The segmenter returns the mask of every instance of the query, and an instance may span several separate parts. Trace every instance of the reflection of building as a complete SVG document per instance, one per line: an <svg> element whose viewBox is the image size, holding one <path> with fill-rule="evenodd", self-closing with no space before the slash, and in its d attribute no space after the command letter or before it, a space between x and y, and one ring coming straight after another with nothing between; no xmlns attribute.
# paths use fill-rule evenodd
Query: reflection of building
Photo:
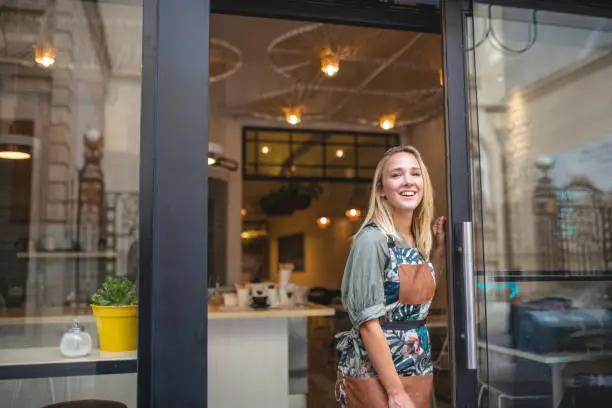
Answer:
<svg viewBox="0 0 612 408"><path fill-rule="evenodd" d="M0 70L3 86L0 95L0 119L15 118L17 122L29 121L32 125L31 135L37 146L28 160L32 175L19 177L19 189L28 192L26 213L20 215L28 225L19 231L14 228L0 244L0 253L12 258L9 270L23 270L20 275L28 278L21 282L2 280L0 291L10 304L14 293L28 294L28 306L60 306L78 299L86 299L105 274L124 273L127 251L117 257L97 253L116 246L106 238L105 194L119 192L137 193L139 163L141 19L139 8L75 1L56 1L52 2L16 2L14 7L3 8L0 18L3 46L0 52ZM48 254L31 254L31 250L53 252ZM25 164L16 161L9 166L16 168ZM24 297L14 305L25 306ZM11 194L14 199L19 196L14 190ZM12 242L22 242L14 249Z"/></svg>

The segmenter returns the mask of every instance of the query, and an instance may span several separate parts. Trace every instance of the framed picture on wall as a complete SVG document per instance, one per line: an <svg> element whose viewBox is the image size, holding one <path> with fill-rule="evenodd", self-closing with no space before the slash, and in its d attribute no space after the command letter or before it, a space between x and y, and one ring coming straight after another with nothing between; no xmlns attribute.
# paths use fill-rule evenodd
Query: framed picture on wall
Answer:
<svg viewBox="0 0 612 408"><path fill-rule="evenodd" d="M290 263L294 265L294 272L305 272L305 262L304 255L305 251L304 246L304 233L294 234L280 237L278 240L278 264L286 263Z"/></svg>

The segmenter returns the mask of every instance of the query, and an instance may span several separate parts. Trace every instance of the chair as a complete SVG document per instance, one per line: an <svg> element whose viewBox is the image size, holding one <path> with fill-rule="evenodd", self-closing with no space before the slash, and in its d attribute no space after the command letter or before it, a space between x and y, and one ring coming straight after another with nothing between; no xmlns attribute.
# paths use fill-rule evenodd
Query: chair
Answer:
<svg viewBox="0 0 612 408"><path fill-rule="evenodd" d="M45 408L128 408L127 405L120 402L105 400L80 400L76 401L61 402L49 405L42 407Z"/></svg>

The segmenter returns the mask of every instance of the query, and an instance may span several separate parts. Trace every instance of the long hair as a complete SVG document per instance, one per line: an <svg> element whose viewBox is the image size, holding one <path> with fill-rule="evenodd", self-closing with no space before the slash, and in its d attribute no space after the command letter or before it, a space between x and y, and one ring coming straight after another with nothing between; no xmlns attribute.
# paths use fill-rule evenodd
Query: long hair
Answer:
<svg viewBox="0 0 612 408"><path fill-rule="evenodd" d="M423 198L413 213L412 224L412 229L417 249L425 259L429 259L433 241L431 226L433 219L433 189L429 174L418 150L411 146L401 145L388 149L378 163L374 175L369 202L369 207L365 218L356 235L369 224L374 222L383 233L399 242L401 239L393 223L392 210L389 204L380 195L383 185L383 172L388 161L397 153L408 153L414 155L420 167L423 179Z"/></svg>

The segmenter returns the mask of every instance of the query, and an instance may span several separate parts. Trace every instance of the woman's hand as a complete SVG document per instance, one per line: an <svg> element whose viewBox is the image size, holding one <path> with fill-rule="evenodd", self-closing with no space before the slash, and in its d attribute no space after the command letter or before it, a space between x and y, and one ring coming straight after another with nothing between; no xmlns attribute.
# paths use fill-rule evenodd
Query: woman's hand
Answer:
<svg viewBox="0 0 612 408"><path fill-rule="evenodd" d="M434 236L434 249L433 247L434 252L438 252L442 251L442 254L444 254L446 246L446 217L441 216L437 218L434 222L432 227L432 231Z"/></svg>
<svg viewBox="0 0 612 408"><path fill-rule="evenodd" d="M414 408L416 407L414 403L406 392L401 392L394 395L389 395L388 399L389 401L388 408Z"/></svg>

